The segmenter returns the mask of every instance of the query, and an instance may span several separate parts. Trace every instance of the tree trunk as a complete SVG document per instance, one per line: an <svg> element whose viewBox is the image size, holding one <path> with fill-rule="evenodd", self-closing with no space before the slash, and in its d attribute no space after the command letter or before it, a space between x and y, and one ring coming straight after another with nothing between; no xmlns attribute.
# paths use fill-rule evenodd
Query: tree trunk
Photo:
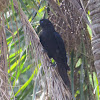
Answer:
<svg viewBox="0 0 100 100"><path fill-rule="evenodd" d="M99 94L100 92L100 32L99 34L100 30L100 0L90 0L89 4L90 16L92 22L91 23L92 32L93 32L92 40L91 45L92 43L92 49L94 57L94 64L96 69L99 85Z"/></svg>
<svg viewBox="0 0 100 100"><path fill-rule="evenodd" d="M36 52L34 56L36 57L34 58L37 58L37 59L36 59L34 59L38 61L38 59L39 57L40 58L43 69L45 74L47 86L46 87L47 91L46 95L47 99L44 100L46 100L50 98L53 100L70 100L72 99L70 91L67 86L66 87L64 83L61 79L55 68L51 66L50 61L48 57L44 52L43 54L43 49L41 44L39 40L39 38L35 31L29 22L26 16L21 8L20 7L20 12L22 27L23 25L24 35L26 31L26 33L28 37L27 40L28 38L31 42L31 45L32 47L35 51ZM17 13L19 12L18 4L17 0L13 0L14 4L14 7Z"/></svg>
<svg viewBox="0 0 100 100"><path fill-rule="evenodd" d="M7 44L6 40L5 27L3 14L2 15L2 17L0 17L0 100L10 100L10 97L8 91L8 81L7 66ZM4 10L5 10L8 4L9 0L0 0L0 15L2 13L3 13Z"/></svg>
<svg viewBox="0 0 100 100"><path fill-rule="evenodd" d="M7 49L6 38L5 31L3 25L4 27L4 21L1 21L0 19L0 26L1 24L0 31L0 52L1 50L0 55L0 100L2 99L3 100L10 100L8 93L8 83L7 78L8 80L7 71Z"/></svg>

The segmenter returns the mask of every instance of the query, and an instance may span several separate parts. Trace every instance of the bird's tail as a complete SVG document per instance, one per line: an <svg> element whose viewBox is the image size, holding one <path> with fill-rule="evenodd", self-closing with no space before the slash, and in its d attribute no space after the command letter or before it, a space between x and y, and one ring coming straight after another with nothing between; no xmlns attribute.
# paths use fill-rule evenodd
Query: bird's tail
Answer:
<svg viewBox="0 0 100 100"><path fill-rule="evenodd" d="M66 68L69 68L68 66L63 66L63 65L59 63L58 65L57 63L58 68L58 72L65 84L69 87L70 87L70 81L68 75L67 76L67 70L68 70L70 70L68 69L66 70Z"/></svg>

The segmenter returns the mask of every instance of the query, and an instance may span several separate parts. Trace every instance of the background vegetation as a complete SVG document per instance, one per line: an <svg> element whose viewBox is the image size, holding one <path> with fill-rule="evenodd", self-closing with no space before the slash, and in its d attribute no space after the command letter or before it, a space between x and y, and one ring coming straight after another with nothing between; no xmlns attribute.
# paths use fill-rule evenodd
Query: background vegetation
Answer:
<svg viewBox="0 0 100 100"><path fill-rule="evenodd" d="M89 23L90 21L89 10L86 8L88 3L88 1L76 0L85 10L86 16L84 15L82 20L82 16L81 12L79 15L77 8L67 0L62 1L60 0L56 0L56 5L49 0L49 5L47 0L17 0L18 4L18 9L17 9L15 0L10 0L9 5L4 5L8 8L2 10L1 15L1 22L0 26L3 30L3 27L5 32L4 31L5 36L4 37L7 50L7 65L8 67L7 72L4 70L6 74L8 87L8 92L11 96L7 98L3 96L3 92L0 93L1 97L2 98L6 98L8 100L32 100L49 100L51 98L46 95L47 92L46 79L44 75L43 68L41 65L41 59L40 59L36 50L35 43L33 43L30 39L34 39L34 37L29 36L28 33L34 34L31 32L31 28L33 28L38 36L41 30L39 26L39 20L45 16L45 18L49 18L51 20L55 27L56 31L60 33L65 43L68 59L68 63L70 67L71 71L68 73L70 81L71 81L71 92L73 99L74 100L99 100L99 88L98 81L96 73L93 62L93 57L91 49L91 43L92 33L89 25L87 19L84 18L88 17ZM1 56L3 51L4 45L0 41ZM26 24L26 20L28 18L28 22L33 26L29 28ZM23 18L24 15L28 17L25 20ZM23 10L24 14L23 15L21 14ZM0 61L3 61L3 57L2 60ZM7 1L4 2L8 2L8 0ZM67 16L66 18L64 17ZM1 32L2 34L2 29Z"/></svg>

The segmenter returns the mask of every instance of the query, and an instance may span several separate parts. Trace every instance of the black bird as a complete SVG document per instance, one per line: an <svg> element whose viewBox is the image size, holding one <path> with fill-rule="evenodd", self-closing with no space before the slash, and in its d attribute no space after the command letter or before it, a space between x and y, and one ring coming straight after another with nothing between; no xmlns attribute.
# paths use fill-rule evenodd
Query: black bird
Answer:
<svg viewBox="0 0 100 100"><path fill-rule="evenodd" d="M47 53L49 58L53 58L55 61L57 65L58 69L58 71L61 77L66 85L69 85L69 80L67 74L67 70L69 70L69 66L67 64L67 60L65 46L63 41L60 35L58 35L60 34L56 32L52 23L47 19L41 19L40 21L40 25L42 29L42 32L40 34L40 41L44 49Z"/></svg>

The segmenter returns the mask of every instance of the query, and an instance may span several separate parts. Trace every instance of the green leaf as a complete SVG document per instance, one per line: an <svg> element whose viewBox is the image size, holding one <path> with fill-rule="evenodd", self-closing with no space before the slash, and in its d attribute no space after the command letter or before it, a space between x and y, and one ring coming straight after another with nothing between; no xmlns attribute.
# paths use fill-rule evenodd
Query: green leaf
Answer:
<svg viewBox="0 0 100 100"><path fill-rule="evenodd" d="M71 53L71 87L73 100L76 100L74 94L74 49Z"/></svg>
<svg viewBox="0 0 100 100"><path fill-rule="evenodd" d="M97 77L95 72L93 72L93 76L94 84L94 94L96 94L96 96L97 100L99 100L99 86Z"/></svg>
<svg viewBox="0 0 100 100"><path fill-rule="evenodd" d="M12 65L8 71L8 73L9 73L14 70L14 69L19 63L19 61L21 61L27 56L23 55L21 58L22 59L19 59Z"/></svg>
<svg viewBox="0 0 100 100"><path fill-rule="evenodd" d="M33 79L34 75L36 74L35 71L36 70L38 69L35 69L28 81L16 92L15 96L19 94L18 93L25 89L30 83Z"/></svg>

